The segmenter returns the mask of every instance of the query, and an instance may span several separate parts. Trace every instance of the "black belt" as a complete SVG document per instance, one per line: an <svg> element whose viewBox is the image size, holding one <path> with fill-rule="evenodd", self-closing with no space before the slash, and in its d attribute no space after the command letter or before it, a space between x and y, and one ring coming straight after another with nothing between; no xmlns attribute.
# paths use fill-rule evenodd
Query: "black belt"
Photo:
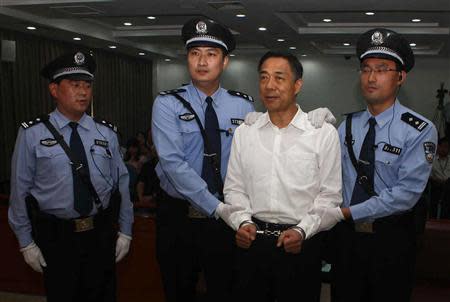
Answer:
<svg viewBox="0 0 450 302"><path fill-rule="evenodd" d="M281 235L282 232L296 225L294 224L279 224L266 222L258 219L254 217L252 217L252 221L256 224L258 228L257 233L258 234L260 235L273 236L277 237Z"/></svg>
<svg viewBox="0 0 450 302"><path fill-rule="evenodd" d="M101 224L102 220L109 216L110 212L108 208L94 215L86 217L82 217L70 219L65 219L57 217L54 215L46 213L40 211L39 215L38 220L44 221L52 224L56 228L62 229L71 232L79 233L89 231L94 229Z"/></svg>

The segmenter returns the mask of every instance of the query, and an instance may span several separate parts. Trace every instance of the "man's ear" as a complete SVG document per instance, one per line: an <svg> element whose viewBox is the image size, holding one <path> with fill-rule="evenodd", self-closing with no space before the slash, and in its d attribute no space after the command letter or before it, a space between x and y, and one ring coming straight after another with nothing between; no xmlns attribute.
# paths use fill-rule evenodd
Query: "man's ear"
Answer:
<svg viewBox="0 0 450 302"><path fill-rule="evenodd" d="M303 80L301 79L297 79L295 82L294 87L295 85L295 95L296 95L301 91L303 84Z"/></svg>
<svg viewBox="0 0 450 302"><path fill-rule="evenodd" d="M228 65L229 61L229 55L225 55L227 56L224 56L223 63L223 69L226 69Z"/></svg>
<svg viewBox="0 0 450 302"><path fill-rule="evenodd" d="M55 100L57 97L58 84L53 82L51 83L50 83L48 87L49 87L49 91L51 95Z"/></svg>
<svg viewBox="0 0 450 302"><path fill-rule="evenodd" d="M403 70L399 72L398 84L399 86L403 84L406 79L406 72Z"/></svg>

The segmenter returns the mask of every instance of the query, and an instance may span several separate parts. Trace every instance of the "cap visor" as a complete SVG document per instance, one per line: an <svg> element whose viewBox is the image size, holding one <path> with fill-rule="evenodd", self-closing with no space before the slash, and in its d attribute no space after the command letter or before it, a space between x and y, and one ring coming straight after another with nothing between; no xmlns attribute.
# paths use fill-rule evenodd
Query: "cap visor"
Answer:
<svg viewBox="0 0 450 302"><path fill-rule="evenodd" d="M94 80L94 77L84 74L66 74L68 75L63 75L55 79L54 80L54 81L58 81L63 79L76 80L89 81L89 82Z"/></svg>
<svg viewBox="0 0 450 302"><path fill-rule="evenodd" d="M403 66L403 64L396 58L395 57L388 54L380 53L371 53L366 55L359 60L363 61L364 59L371 58L376 58L390 60L395 62L399 64L401 65L399 66Z"/></svg>
<svg viewBox="0 0 450 302"><path fill-rule="evenodd" d="M192 42L191 42L187 45L186 46L187 49L194 47L210 47L223 49L226 53L227 51L221 44L215 43L211 41L194 41Z"/></svg>

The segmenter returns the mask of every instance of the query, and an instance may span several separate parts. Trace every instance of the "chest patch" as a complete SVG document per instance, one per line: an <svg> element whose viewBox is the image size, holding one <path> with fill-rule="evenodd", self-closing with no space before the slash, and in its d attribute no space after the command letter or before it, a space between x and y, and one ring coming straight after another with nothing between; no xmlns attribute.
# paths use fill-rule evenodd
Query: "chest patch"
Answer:
<svg viewBox="0 0 450 302"><path fill-rule="evenodd" d="M183 113L185 114L179 115L179 119L185 121L190 121L194 119L195 118L194 114L188 113Z"/></svg>
<svg viewBox="0 0 450 302"><path fill-rule="evenodd" d="M402 150L402 148L396 147L389 144L385 144L382 150L385 152L391 153L396 155L400 155Z"/></svg>
<svg viewBox="0 0 450 302"><path fill-rule="evenodd" d="M109 142L104 140L95 139L94 143L96 144L94 145L100 146L104 148L108 148L109 144Z"/></svg>
<svg viewBox="0 0 450 302"><path fill-rule="evenodd" d="M242 124L244 121L243 119L233 118L231 118L231 124L235 125L239 125L238 126Z"/></svg>
<svg viewBox="0 0 450 302"><path fill-rule="evenodd" d="M423 147L424 145L424 151L426 160L431 164L433 162L436 150L436 147L434 143L432 142L424 142Z"/></svg>
<svg viewBox="0 0 450 302"><path fill-rule="evenodd" d="M48 138L47 138L43 140L40 140L40 144L47 147L51 147L59 143L57 141L56 139Z"/></svg>

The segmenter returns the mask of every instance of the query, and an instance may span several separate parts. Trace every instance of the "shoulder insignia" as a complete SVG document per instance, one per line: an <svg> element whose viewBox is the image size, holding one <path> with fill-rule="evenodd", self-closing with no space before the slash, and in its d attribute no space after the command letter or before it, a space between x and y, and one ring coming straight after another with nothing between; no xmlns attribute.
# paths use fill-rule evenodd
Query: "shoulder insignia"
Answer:
<svg viewBox="0 0 450 302"><path fill-rule="evenodd" d="M117 126L108 121L105 120L100 118L94 117L93 120L97 123L101 124L113 130L113 131L117 133L118 131L118 130Z"/></svg>
<svg viewBox="0 0 450 302"><path fill-rule="evenodd" d="M401 120L405 122L420 132L427 127L428 123L425 121L410 113L410 112L406 112L402 114L401 119Z"/></svg>
<svg viewBox="0 0 450 302"><path fill-rule="evenodd" d="M228 93L231 95L243 98L247 100L247 101L254 102L253 97L247 94L241 92L230 90L228 90Z"/></svg>
<svg viewBox="0 0 450 302"><path fill-rule="evenodd" d="M23 127L25 129L29 128L42 122L49 119L49 116L47 115L43 115L38 117L37 117L28 121L25 121L21 123L21 127Z"/></svg>
<svg viewBox="0 0 450 302"><path fill-rule="evenodd" d="M187 91L186 90L181 88L179 89L175 89L163 91L159 92L159 95L163 95L161 96L167 95L183 92Z"/></svg>

